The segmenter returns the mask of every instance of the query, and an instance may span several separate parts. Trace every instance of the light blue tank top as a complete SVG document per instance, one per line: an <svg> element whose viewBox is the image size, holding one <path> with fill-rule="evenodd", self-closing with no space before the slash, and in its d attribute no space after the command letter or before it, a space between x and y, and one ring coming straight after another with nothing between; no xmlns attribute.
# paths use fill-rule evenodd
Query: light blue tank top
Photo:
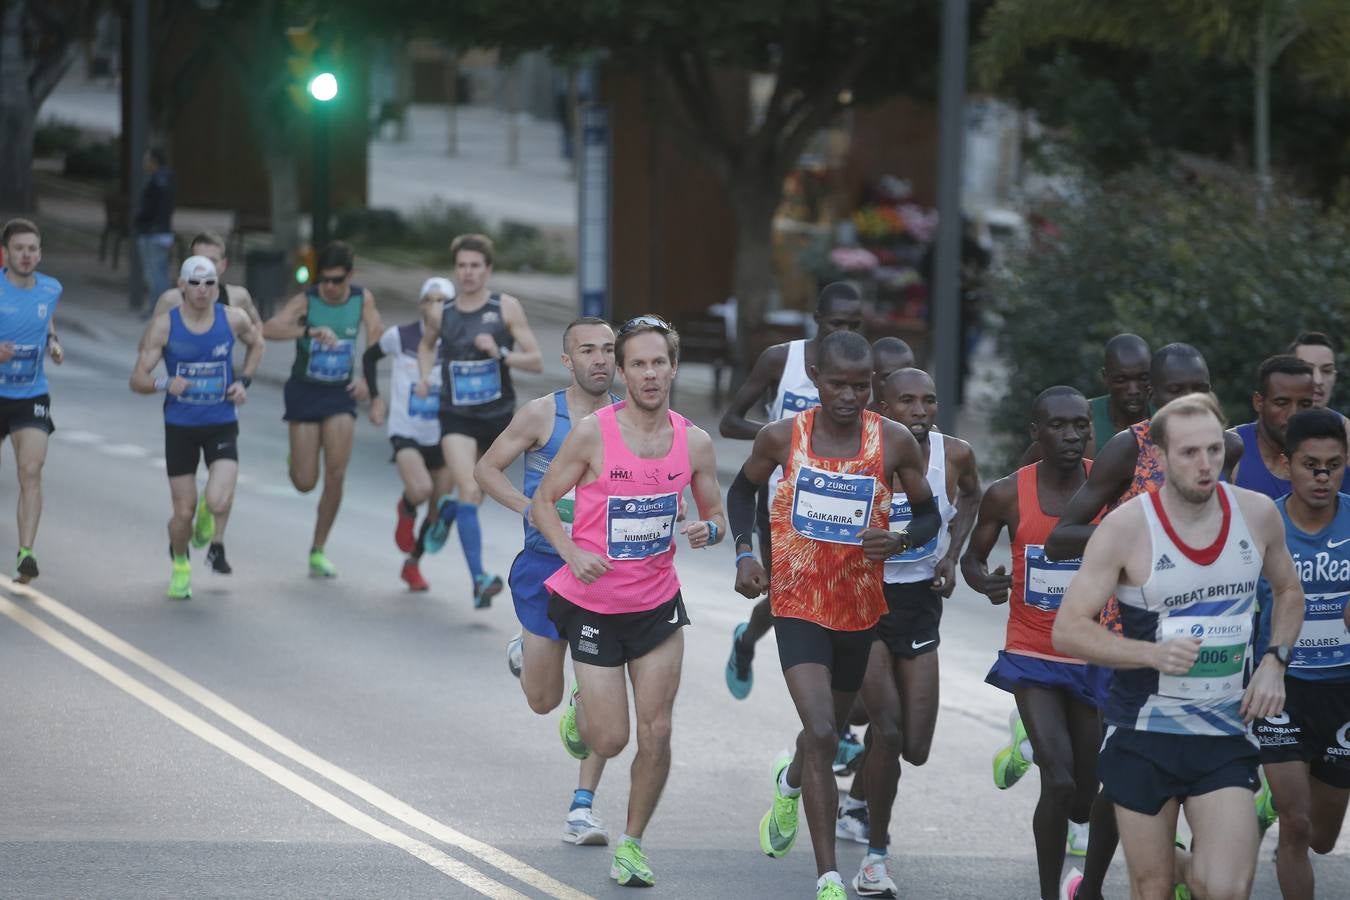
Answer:
<svg viewBox="0 0 1350 900"><path fill-rule="evenodd" d="M1346 632L1343 617L1345 605L1350 594L1350 495L1340 492L1337 496L1338 510L1330 524L1316 535L1298 530L1287 513L1287 497L1277 501L1276 505L1284 519L1286 541L1305 593L1304 623L1287 672L1288 676L1306 680L1329 681L1350 680L1350 636ZM1269 584L1262 578L1258 588L1259 615L1256 654L1263 654L1269 643L1274 595Z"/></svg>
<svg viewBox="0 0 1350 900"><path fill-rule="evenodd" d="M34 287L18 288L9 281L4 268L0 268L0 341L14 342L14 356L0 365L0 398L26 399L49 393L45 364L49 324L62 293L62 285L55 279L37 272Z"/></svg>
<svg viewBox="0 0 1350 900"><path fill-rule="evenodd" d="M235 405L226 399L226 391L234 380L233 365L234 334L229 322L227 309L218 304L213 306L214 320L206 332L197 334L189 330L183 322L181 306L169 311L170 333L163 354L168 377L182 376L191 383L181 396L165 395L164 416L167 424L187 427L225 424L238 420Z"/></svg>
<svg viewBox="0 0 1350 900"><path fill-rule="evenodd" d="M524 457L522 493L532 499L545 473L570 431L571 421L564 389L553 393L555 412L553 429L547 442L539 449L527 451ZM526 516L524 523L524 545L526 549L557 556L557 552L538 530L532 526ZM570 493L559 502L559 513L570 534L574 495ZM620 398L610 393L611 403L618 402Z"/></svg>

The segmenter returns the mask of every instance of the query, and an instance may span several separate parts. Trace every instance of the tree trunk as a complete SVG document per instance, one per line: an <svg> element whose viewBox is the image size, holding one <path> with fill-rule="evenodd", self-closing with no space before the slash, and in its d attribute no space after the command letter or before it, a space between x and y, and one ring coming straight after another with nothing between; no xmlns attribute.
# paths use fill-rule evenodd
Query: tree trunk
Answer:
<svg viewBox="0 0 1350 900"><path fill-rule="evenodd" d="M755 350L760 349L754 335L761 329L776 288L773 266L772 222L781 198L781 186L761 177L734 177L728 191L735 217L737 240L735 258L733 291L737 302L737 335L733 384L738 384L753 364Z"/></svg>
<svg viewBox="0 0 1350 900"><path fill-rule="evenodd" d="M0 167L0 209L29 212L35 208L32 175L32 159L37 109L28 87L30 62L24 50L23 19L26 4L22 2L0 3L0 85L5 86L0 92Z"/></svg>
<svg viewBox="0 0 1350 900"><path fill-rule="evenodd" d="M1264 212L1271 187L1270 156L1270 73L1273 62L1270 44L1271 40L1271 23L1268 6L1262 12L1258 24L1254 65L1254 157L1258 189L1258 209Z"/></svg>
<svg viewBox="0 0 1350 900"><path fill-rule="evenodd" d="M268 175L272 230L274 247L292 252L299 246L299 183L297 162L291 150L279 142L267 142L263 149L264 164Z"/></svg>

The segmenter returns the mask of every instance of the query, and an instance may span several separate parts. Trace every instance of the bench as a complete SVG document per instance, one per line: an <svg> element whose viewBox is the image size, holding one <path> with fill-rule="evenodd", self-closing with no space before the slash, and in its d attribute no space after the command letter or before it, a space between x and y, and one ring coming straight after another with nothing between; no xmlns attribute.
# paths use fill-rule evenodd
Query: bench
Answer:
<svg viewBox="0 0 1350 900"><path fill-rule="evenodd" d="M734 352L727 335L725 319L720 315L708 313L686 315L676 326L680 336L680 363L693 362L710 364L713 369L713 409L721 408L722 383L723 370L731 366Z"/></svg>

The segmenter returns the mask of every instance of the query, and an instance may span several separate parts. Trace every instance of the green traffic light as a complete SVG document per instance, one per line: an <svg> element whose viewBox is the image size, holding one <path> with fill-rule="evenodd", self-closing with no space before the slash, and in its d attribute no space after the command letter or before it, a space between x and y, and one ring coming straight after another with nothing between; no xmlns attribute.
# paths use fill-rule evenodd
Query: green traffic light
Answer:
<svg viewBox="0 0 1350 900"><path fill-rule="evenodd" d="M327 102L333 100L338 95L338 82L336 76L330 72L322 72L311 79L308 85L308 91L313 98L321 102Z"/></svg>
<svg viewBox="0 0 1350 900"><path fill-rule="evenodd" d="M310 279L310 272L308 267L302 264L296 269L294 278L297 284L306 284Z"/></svg>

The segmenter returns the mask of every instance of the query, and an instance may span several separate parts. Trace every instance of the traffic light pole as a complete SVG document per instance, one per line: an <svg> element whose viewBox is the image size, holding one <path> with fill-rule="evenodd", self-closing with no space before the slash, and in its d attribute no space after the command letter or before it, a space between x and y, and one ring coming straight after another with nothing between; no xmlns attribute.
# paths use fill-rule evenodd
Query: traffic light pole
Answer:
<svg viewBox="0 0 1350 900"><path fill-rule="evenodd" d="M312 212L311 233L311 245L317 254L329 242L329 191L330 187L329 168L330 143L329 138L329 103L325 102L311 103L312 117L313 143L311 164L312 174L311 207Z"/></svg>

